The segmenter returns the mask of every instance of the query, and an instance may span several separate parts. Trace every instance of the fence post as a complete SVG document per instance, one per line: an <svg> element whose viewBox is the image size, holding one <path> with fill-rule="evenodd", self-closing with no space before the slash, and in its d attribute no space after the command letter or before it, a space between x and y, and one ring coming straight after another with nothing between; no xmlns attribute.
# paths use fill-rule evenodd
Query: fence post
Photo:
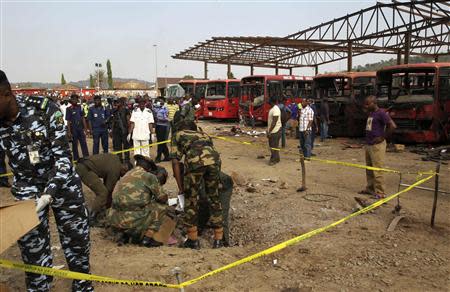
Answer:
<svg viewBox="0 0 450 292"><path fill-rule="evenodd" d="M436 211L437 206L437 202L439 190L439 175L441 162L440 157L439 159L436 166L435 183L434 198L432 211L431 220L431 225L432 229L434 227Z"/></svg>

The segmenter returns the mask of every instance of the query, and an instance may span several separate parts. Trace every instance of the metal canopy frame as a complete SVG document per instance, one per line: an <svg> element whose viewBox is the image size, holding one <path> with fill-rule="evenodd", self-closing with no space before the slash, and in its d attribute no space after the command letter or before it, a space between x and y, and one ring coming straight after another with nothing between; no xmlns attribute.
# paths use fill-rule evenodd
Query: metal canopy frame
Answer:
<svg viewBox="0 0 450 292"><path fill-rule="evenodd" d="M192 60L205 62L205 77L208 63L227 64L230 72L230 65L242 65L249 66L262 67L289 69L300 67L316 67L320 65L344 59L348 60L348 72L352 67L352 57L368 53L387 54L397 54L398 64L403 54L404 62L408 63L410 55L422 56L436 58L441 55L450 55L450 0L426 0L402 2L395 0L391 3L378 3L373 6L295 33L284 37L271 37L267 36L251 37L213 37L209 40L198 44L172 56L176 59Z"/></svg>

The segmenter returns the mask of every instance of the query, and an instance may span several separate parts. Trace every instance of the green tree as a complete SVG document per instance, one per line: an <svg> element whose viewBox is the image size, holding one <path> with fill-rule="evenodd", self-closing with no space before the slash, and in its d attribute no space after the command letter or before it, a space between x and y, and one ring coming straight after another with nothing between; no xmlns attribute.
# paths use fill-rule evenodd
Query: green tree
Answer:
<svg viewBox="0 0 450 292"><path fill-rule="evenodd" d="M194 76L190 75L185 75L185 77L184 75L182 79L195 79Z"/></svg>
<svg viewBox="0 0 450 292"><path fill-rule="evenodd" d="M89 87L91 88L95 88L95 82L94 78L92 74L90 74L89 79Z"/></svg>
<svg viewBox="0 0 450 292"><path fill-rule="evenodd" d="M113 89L113 79L112 74L111 63L109 59L107 61L107 77L108 89Z"/></svg>
<svg viewBox="0 0 450 292"><path fill-rule="evenodd" d="M227 74L227 78L230 79L235 79L234 75L231 71Z"/></svg>
<svg viewBox="0 0 450 292"><path fill-rule="evenodd" d="M63 72L61 75L61 85L65 85L66 83L66 81Z"/></svg>

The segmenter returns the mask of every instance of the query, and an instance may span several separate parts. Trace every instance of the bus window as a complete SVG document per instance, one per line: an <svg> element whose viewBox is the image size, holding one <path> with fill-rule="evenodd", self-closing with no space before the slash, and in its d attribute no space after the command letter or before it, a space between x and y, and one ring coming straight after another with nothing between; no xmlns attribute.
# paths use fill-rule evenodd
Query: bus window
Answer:
<svg viewBox="0 0 450 292"><path fill-rule="evenodd" d="M240 91L240 84L238 83L229 83L228 96L228 98L235 98L239 97Z"/></svg>
<svg viewBox="0 0 450 292"><path fill-rule="evenodd" d="M273 97L279 98L282 97L282 87L281 82L277 81L269 81L267 85L268 89L268 96L269 100Z"/></svg>
<svg viewBox="0 0 450 292"><path fill-rule="evenodd" d="M439 83L439 99L442 100L446 100L450 99L450 67L446 67L448 68L441 68L440 70Z"/></svg>

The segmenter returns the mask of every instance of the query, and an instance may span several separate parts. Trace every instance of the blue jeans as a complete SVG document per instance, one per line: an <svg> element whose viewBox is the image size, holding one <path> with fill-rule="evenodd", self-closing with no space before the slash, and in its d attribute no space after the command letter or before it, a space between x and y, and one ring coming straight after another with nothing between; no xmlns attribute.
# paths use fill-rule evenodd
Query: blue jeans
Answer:
<svg viewBox="0 0 450 292"><path fill-rule="evenodd" d="M100 140L101 140L103 151L103 153L108 153L108 132L105 128L105 130L94 130L93 133L93 155L98 154L99 154L99 148Z"/></svg>
<svg viewBox="0 0 450 292"><path fill-rule="evenodd" d="M311 143L311 131L303 131L299 132L300 139L300 143L301 149L305 158L310 158L311 156L311 152L312 148Z"/></svg>
<svg viewBox="0 0 450 292"><path fill-rule="evenodd" d="M325 139L329 138L328 137L328 123L325 121L321 121L320 126L320 133L322 143Z"/></svg>

